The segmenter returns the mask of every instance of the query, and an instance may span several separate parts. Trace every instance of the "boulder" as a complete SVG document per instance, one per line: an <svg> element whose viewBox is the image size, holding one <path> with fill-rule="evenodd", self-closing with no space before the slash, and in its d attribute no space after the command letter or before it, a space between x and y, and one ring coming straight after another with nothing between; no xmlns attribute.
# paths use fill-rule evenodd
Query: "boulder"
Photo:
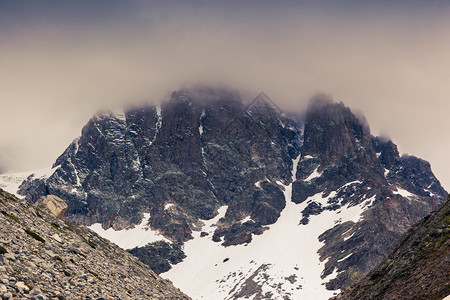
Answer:
<svg viewBox="0 0 450 300"><path fill-rule="evenodd" d="M40 197L36 204L37 207L43 210L48 210L58 218L61 219L66 211L68 207L68 205L60 198L54 195L46 195L48 196L44 196Z"/></svg>

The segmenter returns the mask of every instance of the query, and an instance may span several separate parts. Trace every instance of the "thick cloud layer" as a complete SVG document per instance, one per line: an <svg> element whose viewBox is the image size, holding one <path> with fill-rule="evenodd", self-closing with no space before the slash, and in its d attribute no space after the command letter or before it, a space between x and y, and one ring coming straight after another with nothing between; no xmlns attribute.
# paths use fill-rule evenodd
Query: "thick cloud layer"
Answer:
<svg viewBox="0 0 450 300"><path fill-rule="evenodd" d="M394 5L384 2L362 1L292 2L286 1L188 1L178 4L174 1L39 1L39 6L32 1L0 1L0 99L2 115L0 119L0 165L3 170L20 171L48 166L80 132L83 125L97 109L164 99L174 90L195 85L223 85L238 89L250 100L262 89L286 111L301 111L306 109L309 99L317 93L324 93L365 114L374 133L387 135L399 144L400 150L428 159L445 186L450 187L450 158L445 154L450 152L450 142L445 140L450 127L446 121L449 95L450 11L446 2L399 1Z"/></svg>

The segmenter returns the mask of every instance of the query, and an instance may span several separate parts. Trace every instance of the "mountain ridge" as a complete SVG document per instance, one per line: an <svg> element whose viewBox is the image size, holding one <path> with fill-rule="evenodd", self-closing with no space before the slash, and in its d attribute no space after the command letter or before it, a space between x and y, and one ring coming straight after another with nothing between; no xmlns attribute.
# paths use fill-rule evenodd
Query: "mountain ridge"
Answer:
<svg viewBox="0 0 450 300"><path fill-rule="evenodd" d="M365 274L389 254L402 234L421 218L438 207L447 194L433 174L429 163L412 156L399 156L395 143L371 136L369 127L344 104L325 101L311 105L302 122L281 114L277 108L265 105L246 106L236 93L220 90L195 91L181 90L172 94L171 99L159 108L150 106L132 108L119 115L104 114L92 118L83 129L81 137L73 142L55 162L56 171L48 178L26 180L19 190L32 203L42 195L55 194L69 204L66 218L82 224L101 223L104 229L124 230L140 224L145 214L150 214L148 226L169 240L166 246L155 240L145 250L159 255L153 266L158 272L167 271L167 265L181 270L190 257L172 266L168 260L171 244L202 244L218 251L232 247L250 247L254 241L262 239L277 227L284 210L298 211L297 215L290 214L292 230L300 236L309 231L317 234L311 241L315 248L304 254L315 258L323 269L316 281L335 291L346 287ZM250 278L255 270L249 258L235 282L248 282L261 297L275 297L285 292L277 290L264 294L261 289L272 284L286 284L286 280L266 282L259 277L277 269L276 265L258 261L258 276ZM295 269L294 258L290 258L293 272L282 276L298 278L284 295L306 293L308 283L300 281L307 270ZM220 264L220 269L226 270L217 256L214 261L203 261L207 269ZM223 286L222 291L238 298L237 288ZM321 227L320 222L326 216L328 227ZM214 223L205 231L205 225L214 219ZM295 246L291 251L300 251L301 244ZM144 249L133 249L134 253L143 253ZM286 186L293 190L286 195Z"/></svg>

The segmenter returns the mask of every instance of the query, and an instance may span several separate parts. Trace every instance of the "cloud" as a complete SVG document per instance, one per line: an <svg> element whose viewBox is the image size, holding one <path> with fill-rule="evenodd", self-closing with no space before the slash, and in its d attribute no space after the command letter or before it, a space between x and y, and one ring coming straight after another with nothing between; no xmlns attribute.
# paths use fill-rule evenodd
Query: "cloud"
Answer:
<svg viewBox="0 0 450 300"><path fill-rule="evenodd" d="M392 140L387 132L381 132L378 136L379 140L383 143L388 143L386 142L392 141Z"/></svg>
<svg viewBox="0 0 450 300"><path fill-rule="evenodd" d="M0 46L0 98L2 112L0 138L0 165L16 171L48 166L81 131L82 126L98 109L167 99L174 90L200 85L228 86L239 91L244 99L251 100L263 89L284 111L300 112L306 109L311 96L321 92L331 94L337 102L342 101L354 111L363 111L375 135L386 130L401 149L431 160L435 157L434 166L450 164L444 153L450 151L450 144L444 143L441 151L435 146L450 129L445 122L448 104L450 70L446 67L450 51L449 8L442 4L438 12L435 5L414 5L398 4L396 9L371 2L354 5L352 1L345 1L345 6L331 1L317 5L305 0L296 5L270 1L222 1L212 4L205 1L176 2L130 1L129 7L119 0L108 9L100 5L89 11L89 7L72 9L73 1L64 1L47 13L45 7L26 6L27 13L15 6L0 10L0 35L3 41ZM446 175L450 184L450 173L443 170Z"/></svg>
<svg viewBox="0 0 450 300"><path fill-rule="evenodd" d="M335 102L332 96L328 94L322 93L317 93L310 99L307 110L309 111L321 109L323 107L330 104L335 103Z"/></svg>

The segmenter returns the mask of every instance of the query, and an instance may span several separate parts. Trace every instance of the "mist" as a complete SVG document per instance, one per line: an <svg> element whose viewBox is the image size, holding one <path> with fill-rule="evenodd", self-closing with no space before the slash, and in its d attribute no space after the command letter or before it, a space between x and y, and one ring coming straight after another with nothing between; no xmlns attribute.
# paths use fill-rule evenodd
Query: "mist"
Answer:
<svg viewBox="0 0 450 300"><path fill-rule="evenodd" d="M450 187L450 159L446 155L450 150L450 142L444 140L450 128L446 121L448 104L450 71L448 67L450 48L450 10L448 5L440 3L397 5L344 2L340 5L331 1L316 5L305 1L298 4L250 1L244 5L234 1L210 4L204 1L188 1L181 5L171 1L134 1L126 2L112 1L112 5L99 4L94 7L62 1L66 6L54 6L55 1L43 1L54 9L46 10L35 5L27 6L28 10L21 10L11 4L0 13L0 66L0 99L2 115L0 125L0 170L10 172L24 171L50 166L75 137L80 136L81 128L96 111L103 108L113 108L167 99L173 91L194 86L223 86L238 90L245 100L251 100L261 91L265 92L286 112L304 112L312 95L323 93L365 115L374 135L389 136L399 147L400 152L408 152L430 161L437 176L445 186Z"/></svg>

